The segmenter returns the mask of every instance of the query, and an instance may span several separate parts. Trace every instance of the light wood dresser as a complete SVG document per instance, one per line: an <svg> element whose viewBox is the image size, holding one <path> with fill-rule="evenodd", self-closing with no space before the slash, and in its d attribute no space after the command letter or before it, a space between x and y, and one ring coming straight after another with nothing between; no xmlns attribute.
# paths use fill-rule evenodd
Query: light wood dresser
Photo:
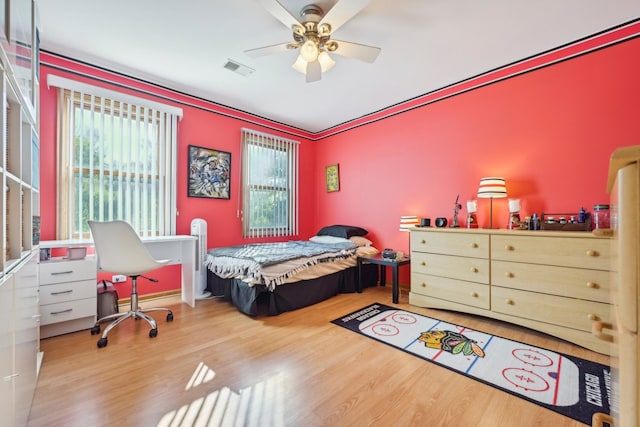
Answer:
<svg viewBox="0 0 640 427"><path fill-rule="evenodd" d="M605 324L610 321L611 313L610 295L611 239L587 232L521 231L481 229L419 228L411 228L411 280L410 303L418 306L452 310L481 315L517 324L561 338L600 353L610 354L611 346L592 332L594 323Z"/></svg>

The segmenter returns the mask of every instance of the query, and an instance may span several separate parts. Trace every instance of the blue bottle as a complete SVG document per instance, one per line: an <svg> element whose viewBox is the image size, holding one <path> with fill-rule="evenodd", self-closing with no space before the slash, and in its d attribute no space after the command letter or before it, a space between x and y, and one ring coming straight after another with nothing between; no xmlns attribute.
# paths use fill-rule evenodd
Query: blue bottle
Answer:
<svg viewBox="0 0 640 427"><path fill-rule="evenodd" d="M578 218L578 223L585 223L586 221L586 209L585 211L584 207L581 207Z"/></svg>

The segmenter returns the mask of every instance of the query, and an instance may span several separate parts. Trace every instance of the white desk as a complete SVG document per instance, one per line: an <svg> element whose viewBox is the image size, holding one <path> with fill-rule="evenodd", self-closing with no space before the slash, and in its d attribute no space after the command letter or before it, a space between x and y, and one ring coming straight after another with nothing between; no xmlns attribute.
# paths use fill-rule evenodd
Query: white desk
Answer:
<svg viewBox="0 0 640 427"><path fill-rule="evenodd" d="M202 266L196 266L196 253L197 237L189 235L146 237L141 239L153 257L157 259L171 259L170 264L181 264L182 268L181 281L181 293L182 301L188 304L192 307L195 307L196 267L203 268ZM56 240L52 241L41 241L39 245L42 248L58 248L78 246L93 246L93 240Z"/></svg>

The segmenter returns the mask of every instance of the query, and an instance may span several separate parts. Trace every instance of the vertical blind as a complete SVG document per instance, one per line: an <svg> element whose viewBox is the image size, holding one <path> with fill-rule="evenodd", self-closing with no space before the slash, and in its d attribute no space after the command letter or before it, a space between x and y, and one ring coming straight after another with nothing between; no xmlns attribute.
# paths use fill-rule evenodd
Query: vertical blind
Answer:
<svg viewBox="0 0 640 427"><path fill-rule="evenodd" d="M244 237L263 237L296 235L298 231L298 166L299 142L247 129L242 129L242 205L241 212Z"/></svg>
<svg viewBox="0 0 640 427"><path fill-rule="evenodd" d="M58 87L58 222L57 239L89 237L87 220L125 220L142 236L175 235L177 125L182 113L181 109L51 75L48 75L48 85Z"/></svg>

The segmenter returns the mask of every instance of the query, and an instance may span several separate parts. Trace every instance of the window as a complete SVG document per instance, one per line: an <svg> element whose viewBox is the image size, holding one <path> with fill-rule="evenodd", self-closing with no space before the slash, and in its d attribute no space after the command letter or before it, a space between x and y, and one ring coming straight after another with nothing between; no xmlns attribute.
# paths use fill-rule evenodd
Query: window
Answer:
<svg viewBox="0 0 640 427"><path fill-rule="evenodd" d="M263 237L296 235L298 231L298 156L299 146L298 142L260 133L246 129L242 129L242 192L243 236L248 237Z"/></svg>
<svg viewBox="0 0 640 427"><path fill-rule="evenodd" d="M50 75L48 84L58 87L58 212L57 239L89 238L88 220L126 220L142 236L175 235L176 194L175 190L177 122L183 111L172 107Z"/></svg>

